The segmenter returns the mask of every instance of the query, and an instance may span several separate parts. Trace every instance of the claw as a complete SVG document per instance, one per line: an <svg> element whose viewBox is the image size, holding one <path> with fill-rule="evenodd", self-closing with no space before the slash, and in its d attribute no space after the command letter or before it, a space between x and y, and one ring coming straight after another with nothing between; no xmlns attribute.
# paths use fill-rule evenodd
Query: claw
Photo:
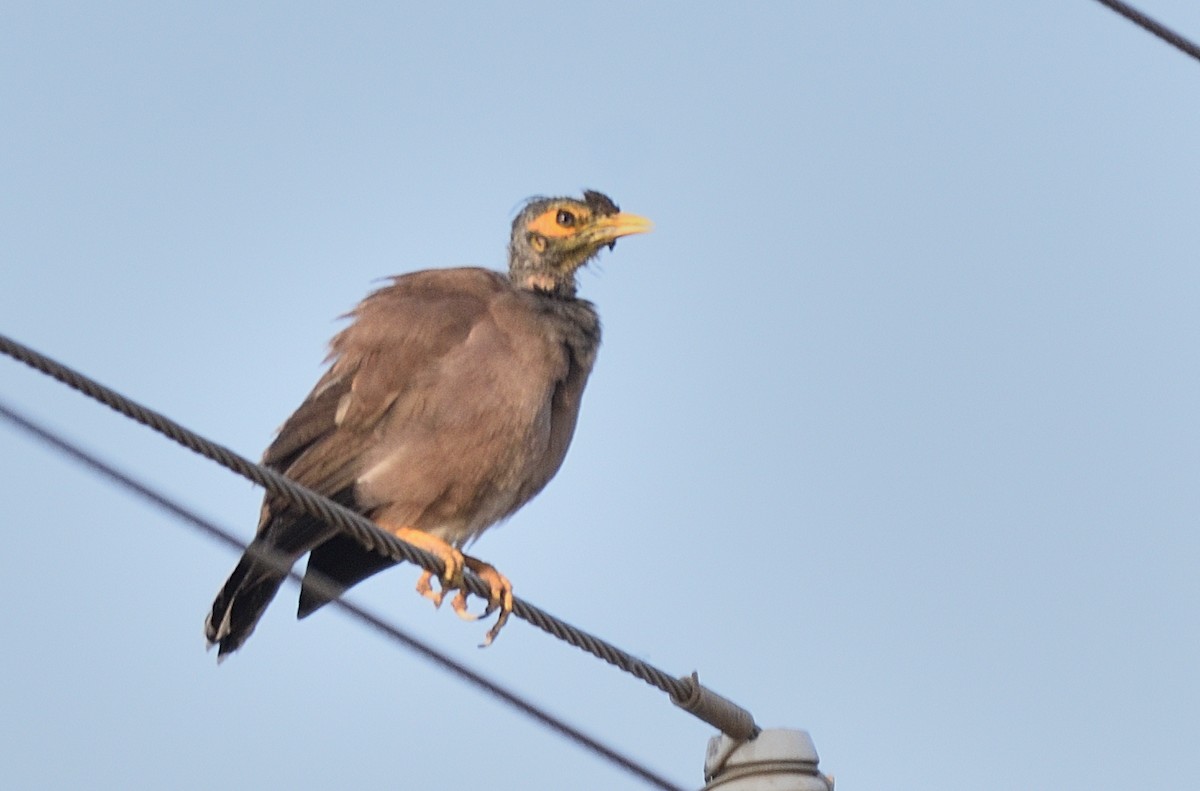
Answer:
<svg viewBox="0 0 1200 791"><path fill-rule="evenodd" d="M452 606L456 614L461 618L468 621L476 621L486 616L489 610L479 615L472 614L468 610L468 598L469 594L466 588L462 587L452 602Z"/></svg>
<svg viewBox="0 0 1200 791"><path fill-rule="evenodd" d="M501 607L504 594L503 589L497 590L494 586L488 597L488 602L483 612L478 614L471 613L468 609L469 596L471 595L465 586L458 589L458 593L451 603L456 614L461 618L468 621L477 621L487 617ZM511 592L511 584L507 588Z"/></svg>
<svg viewBox="0 0 1200 791"><path fill-rule="evenodd" d="M501 630L506 623L511 613L511 609L502 609L501 613L496 622L486 634L484 641L479 647L484 648L490 646Z"/></svg>
<svg viewBox="0 0 1200 791"><path fill-rule="evenodd" d="M480 647L486 647L490 645L506 623L513 608L512 584L508 579L489 564L469 556L464 556L465 566L470 569L488 584L490 590L487 607L481 615L471 618L475 620L485 617L499 609L500 615L496 622L486 634L483 642ZM466 602L465 590L459 593L462 600L462 609L465 610ZM457 597L455 601L457 611L459 602Z"/></svg>
<svg viewBox="0 0 1200 791"><path fill-rule="evenodd" d="M416 591L422 596L428 599L434 604L435 608L440 608L444 596L445 590L435 590L431 584L433 573L427 570L422 573L416 585Z"/></svg>

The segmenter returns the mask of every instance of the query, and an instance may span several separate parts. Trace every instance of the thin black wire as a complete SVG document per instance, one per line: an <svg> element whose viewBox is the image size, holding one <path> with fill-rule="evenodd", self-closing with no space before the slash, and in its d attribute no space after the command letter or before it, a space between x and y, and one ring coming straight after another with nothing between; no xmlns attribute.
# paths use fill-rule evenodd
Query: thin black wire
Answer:
<svg viewBox="0 0 1200 791"><path fill-rule="evenodd" d="M189 430L171 419L0 333L0 352L5 354L53 378L261 486L272 494L350 535L366 547L398 561L408 561L440 574L444 570L439 558L384 531L363 516L295 482ZM736 740L751 738L759 732L751 713L702 686L694 675L678 679L604 641L577 628L518 598L514 600L513 614L561 640L590 653L669 694L673 702ZM464 587L479 596L488 597L490 588L470 572L464 572Z"/></svg>
<svg viewBox="0 0 1200 791"><path fill-rule="evenodd" d="M330 595L334 606L442 668L506 703L554 731L664 791L685 791L682 787L666 779L615 749L584 733L543 709L457 661L378 615L344 598L336 598L340 589L330 578L310 572L306 583L324 595ZM249 551L248 547L230 531L208 520L157 490L108 464L59 434L36 423L0 400L0 416L21 430L80 464L103 476L237 551ZM253 548L255 557L287 573L291 583L300 584L302 577L292 569L290 559L283 554Z"/></svg>
<svg viewBox="0 0 1200 791"><path fill-rule="evenodd" d="M1181 51L1195 59L1200 60L1200 46L1185 37L1133 7L1119 0L1096 0L1098 2L1157 36Z"/></svg>

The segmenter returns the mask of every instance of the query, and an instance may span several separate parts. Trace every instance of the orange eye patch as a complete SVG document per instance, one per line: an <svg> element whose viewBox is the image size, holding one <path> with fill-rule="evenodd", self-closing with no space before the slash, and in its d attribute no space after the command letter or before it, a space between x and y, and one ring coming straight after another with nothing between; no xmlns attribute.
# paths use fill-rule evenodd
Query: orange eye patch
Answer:
<svg viewBox="0 0 1200 791"><path fill-rule="evenodd" d="M553 207L540 214L527 225L527 230L551 238L564 238L575 234L581 226L585 225L591 216L583 207Z"/></svg>

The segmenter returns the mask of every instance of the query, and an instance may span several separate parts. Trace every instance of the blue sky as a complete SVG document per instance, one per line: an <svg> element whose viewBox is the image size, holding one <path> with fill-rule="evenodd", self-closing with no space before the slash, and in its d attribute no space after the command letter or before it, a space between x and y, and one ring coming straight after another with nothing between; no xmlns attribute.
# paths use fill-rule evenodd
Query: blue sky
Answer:
<svg viewBox="0 0 1200 791"><path fill-rule="evenodd" d="M434 266L502 266L509 221L524 197L596 188L657 223L656 233L623 241L580 278L605 321L605 340L565 468L539 498L474 548L512 578L519 595L677 674L690 672L751 710L763 726L807 728L840 788L1093 788L1133 776L1145 787L1199 787L1200 423L1200 223L1196 223L1200 66L1095 3L462 4L6 4L0 15L0 329L254 458L315 381L335 321L385 275ZM292 591L282 595L244 650L219 667L203 649L201 619L235 556L0 425L6 551L0 554L0 615L9 632L0 663L0 751L11 788L410 788L631 789L642 785L329 610L297 624ZM416 570L400 567L355 589L353 597L686 786L698 787L709 730L646 686L515 621L486 652L475 648L483 632L413 595ZM0 396L216 520L252 535L260 493L250 485L8 360L0 360ZM1200 5L1143 0L1141 8L1200 37Z"/></svg>

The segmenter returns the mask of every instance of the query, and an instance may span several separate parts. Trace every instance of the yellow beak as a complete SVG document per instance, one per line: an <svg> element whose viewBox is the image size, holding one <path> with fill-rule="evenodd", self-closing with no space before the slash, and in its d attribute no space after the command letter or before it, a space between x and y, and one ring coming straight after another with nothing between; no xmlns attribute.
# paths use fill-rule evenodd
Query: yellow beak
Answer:
<svg viewBox="0 0 1200 791"><path fill-rule="evenodd" d="M647 233L653 229L653 224L649 219L630 213L621 212L614 215L600 216L594 218L585 231L590 241L596 244L608 243L625 236L642 233Z"/></svg>

